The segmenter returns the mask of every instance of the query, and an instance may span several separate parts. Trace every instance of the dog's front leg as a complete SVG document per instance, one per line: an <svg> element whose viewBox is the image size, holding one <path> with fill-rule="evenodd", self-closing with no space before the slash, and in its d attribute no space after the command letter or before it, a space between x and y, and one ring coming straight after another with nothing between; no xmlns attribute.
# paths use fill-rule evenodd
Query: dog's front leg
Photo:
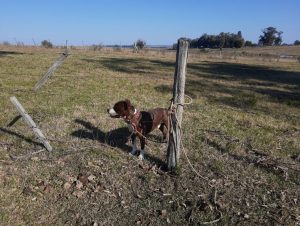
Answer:
<svg viewBox="0 0 300 226"><path fill-rule="evenodd" d="M138 156L140 160L144 160L144 152L145 144L145 140L144 136L140 136L139 139L140 137L141 146L141 150L139 156Z"/></svg>
<svg viewBox="0 0 300 226"><path fill-rule="evenodd" d="M130 155L135 155L137 151L136 139L136 135L134 134L131 135L132 147L132 152L131 150Z"/></svg>

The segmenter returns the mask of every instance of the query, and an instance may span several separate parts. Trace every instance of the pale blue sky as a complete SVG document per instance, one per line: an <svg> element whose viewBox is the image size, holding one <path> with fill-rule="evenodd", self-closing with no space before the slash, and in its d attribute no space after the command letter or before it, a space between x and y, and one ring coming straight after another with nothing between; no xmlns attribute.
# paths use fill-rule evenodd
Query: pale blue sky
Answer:
<svg viewBox="0 0 300 226"><path fill-rule="evenodd" d="M72 0L54 0L50 1L26 0L0 0L0 42L7 41L14 44L16 40L29 44L33 43L32 38L38 43L45 39L49 40L55 44L63 44L67 39L70 45L93 44L131 44L140 37L151 45L168 45L176 42L179 37L198 38L204 33L215 34L222 32L236 32L241 30L245 39L257 42L262 29L272 25L283 32L283 41L287 43L293 43L296 39L300 39L300 0L216 0L212 1L206 0L129 0L125 1L117 0Z"/></svg>

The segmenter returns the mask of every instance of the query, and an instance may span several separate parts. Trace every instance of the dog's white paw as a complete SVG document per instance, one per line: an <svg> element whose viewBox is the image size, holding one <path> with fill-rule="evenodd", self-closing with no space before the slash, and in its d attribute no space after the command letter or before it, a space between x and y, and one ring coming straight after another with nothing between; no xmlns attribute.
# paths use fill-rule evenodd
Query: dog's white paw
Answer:
<svg viewBox="0 0 300 226"><path fill-rule="evenodd" d="M139 156L137 157L141 160L144 160L144 150L141 150Z"/></svg>
<svg viewBox="0 0 300 226"><path fill-rule="evenodd" d="M139 160L144 160L144 155L141 154L138 156Z"/></svg>

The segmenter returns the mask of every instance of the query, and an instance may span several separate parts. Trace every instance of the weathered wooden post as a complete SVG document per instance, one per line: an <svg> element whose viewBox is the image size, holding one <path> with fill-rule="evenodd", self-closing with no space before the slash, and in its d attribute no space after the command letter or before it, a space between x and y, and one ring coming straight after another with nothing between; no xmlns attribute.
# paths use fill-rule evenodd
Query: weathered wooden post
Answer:
<svg viewBox="0 0 300 226"><path fill-rule="evenodd" d="M37 82L33 89L36 91L42 87L48 80L52 75L56 69L60 66L69 55L67 48L64 53L61 54L61 55L48 70L44 76ZM66 42L67 44L67 41Z"/></svg>
<svg viewBox="0 0 300 226"><path fill-rule="evenodd" d="M52 147L51 146L41 131L37 126L30 116L25 110L16 97L12 96L14 97L10 97L10 99L12 103L23 118L27 124L32 130L36 137L42 142L44 146L48 151L52 151Z"/></svg>
<svg viewBox="0 0 300 226"><path fill-rule="evenodd" d="M174 78L173 91L173 102L175 107L175 112L171 115L170 130L168 146L167 153L167 160L168 170L172 171L176 169L180 157L181 141L181 126L183 110L186 73L186 68L188 55L188 51L189 41L184 38L180 38L178 41L176 58L176 62Z"/></svg>

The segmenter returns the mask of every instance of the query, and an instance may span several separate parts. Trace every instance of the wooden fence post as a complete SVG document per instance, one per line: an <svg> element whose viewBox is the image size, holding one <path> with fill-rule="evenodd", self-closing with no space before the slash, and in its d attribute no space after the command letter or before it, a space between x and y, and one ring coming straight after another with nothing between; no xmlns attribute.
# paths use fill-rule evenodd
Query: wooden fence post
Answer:
<svg viewBox="0 0 300 226"><path fill-rule="evenodd" d="M36 91L42 87L52 75L56 69L60 66L69 55L67 48L66 51L63 53L61 55L53 64L48 70L44 76L38 81L34 87L34 91Z"/></svg>
<svg viewBox="0 0 300 226"><path fill-rule="evenodd" d="M25 121L32 130L36 136L43 144L48 151L52 151L52 148L48 141L47 141L45 137L41 131L41 130L37 128L37 126L30 116L25 110L21 104L19 102L16 97L12 96L14 97L10 97L10 99L11 101Z"/></svg>
<svg viewBox="0 0 300 226"><path fill-rule="evenodd" d="M167 160L168 170L174 171L178 163L180 156L181 142L181 126L183 110L186 73L186 68L188 55L188 51L189 41L184 38L180 38L177 45L176 64L175 69L173 89L173 102L176 107L175 114L171 116L170 129L169 139L167 153Z"/></svg>

